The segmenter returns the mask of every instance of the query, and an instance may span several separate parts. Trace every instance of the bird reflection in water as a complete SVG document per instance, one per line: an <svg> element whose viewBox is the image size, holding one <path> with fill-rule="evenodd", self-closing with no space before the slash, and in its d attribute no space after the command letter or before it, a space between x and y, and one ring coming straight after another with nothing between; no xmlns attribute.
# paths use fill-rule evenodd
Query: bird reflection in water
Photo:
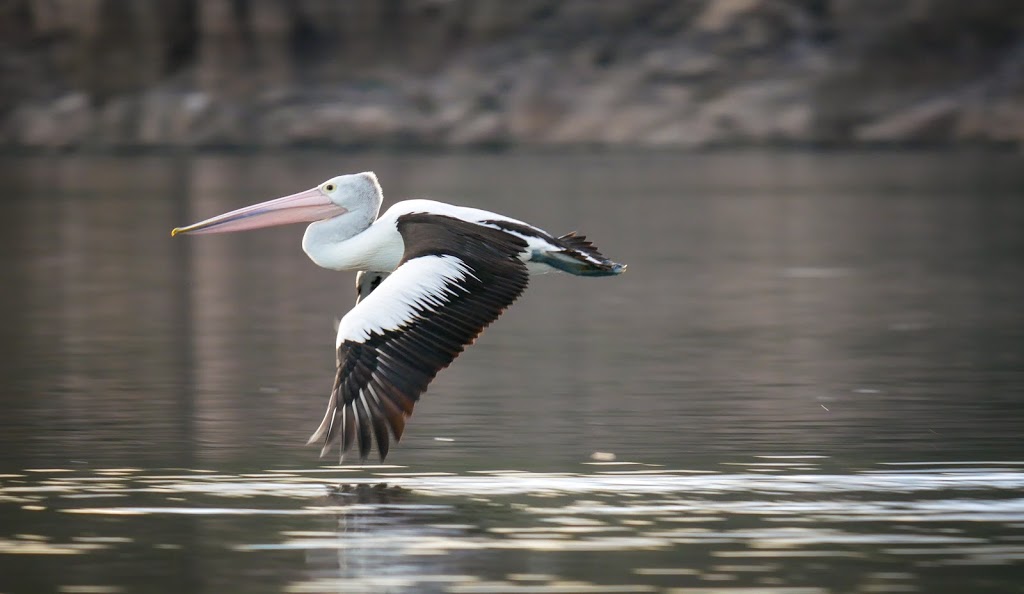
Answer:
<svg viewBox="0 0 1024 594"><path fill-rule="evenodd" d="M293 546L304 549L308 578L291 584L287 590L295 592L336 591L340 592L373 591L423 592L444 589L443 585L475 580L464 569L472 552L459 546L452 550L443 544L465 538L472 526L454 523L454 510L451 506L417 503L418 496L409 489L384 483L372 484L339 484L321 499L322 503L345 508L335 516L336 531L290 533Z"/></svg>

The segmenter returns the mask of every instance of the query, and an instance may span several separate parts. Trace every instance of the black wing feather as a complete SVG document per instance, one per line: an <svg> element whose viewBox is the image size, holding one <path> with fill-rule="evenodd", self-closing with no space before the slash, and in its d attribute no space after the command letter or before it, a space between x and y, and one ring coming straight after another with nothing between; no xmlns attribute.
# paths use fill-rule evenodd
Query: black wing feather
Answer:
<svg viewBox="0 0 1024 594"><path fill-rule="evenodd" d="M447 287L451 292L440 307L423 304L415 307L415 317L399 329L373 332L365 339L342 340L337 352L338 369L325 420L309 442L324 438L322 456L334 442L341 442L342 456L357 440L361 458L365 461L375 440L382 461L389 452L389 431L396 441L400 439L416 402L439 371L447 366L520 295L527 285L528 273L519 256L527 248L524 240L499 230L440 215L419 213L400 216L397 225L406 247L400 265L420 257L454 256L469 273ZM357 309L369 293L391 278L380 273L359 273Z"/></svg>

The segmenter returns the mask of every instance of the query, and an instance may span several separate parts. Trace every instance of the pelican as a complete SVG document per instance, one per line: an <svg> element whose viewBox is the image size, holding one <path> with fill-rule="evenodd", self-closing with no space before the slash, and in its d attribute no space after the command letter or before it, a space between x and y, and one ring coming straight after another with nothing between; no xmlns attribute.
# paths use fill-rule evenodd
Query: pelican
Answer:
<svg viewBox="0 0 1024 594"><path fill-rule="evenodd" d="M415 404L438 372L447 366L525 290L530 275L558 270L581 276L610 276L622 273L627 266L607 260L587 238L574 232L557 237L527 223L491 212L422 199L400 201L378 217L384 194L373 171L336 176L308 190L225 213L170 232L174 235L225 233L300 222L308 222L301 248L316 265L332 270L356 271L356 305L339 321L336 344L337 370L324 418L306 445L322 440L321 458L339 441L341 460L356 441L362 462L367 458L375 440L381 462L388 456L390 435L399 442Z"/></svg>

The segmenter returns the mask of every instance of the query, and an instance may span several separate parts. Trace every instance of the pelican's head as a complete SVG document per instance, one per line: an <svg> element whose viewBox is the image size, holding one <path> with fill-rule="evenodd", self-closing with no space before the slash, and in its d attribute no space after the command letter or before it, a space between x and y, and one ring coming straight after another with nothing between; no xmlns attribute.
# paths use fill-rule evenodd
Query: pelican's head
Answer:
<svg viewBox="0 0 1024 594"><path fill-rule="evenodd" d="M213 217L187 226L173 229L170 235L187 234L207 234L239 231L294 223L323 221L335 218L350 212L372 212L371 221L376 215L383 200L381 188L373 171L334 177L306 191L246 207Z"/></svg>

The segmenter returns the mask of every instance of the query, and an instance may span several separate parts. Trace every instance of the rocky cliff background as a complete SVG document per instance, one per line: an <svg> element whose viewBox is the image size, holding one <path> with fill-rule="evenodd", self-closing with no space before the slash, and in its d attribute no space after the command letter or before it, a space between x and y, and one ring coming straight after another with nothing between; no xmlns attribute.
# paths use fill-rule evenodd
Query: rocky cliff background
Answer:
<svg viewBox="0 0 1024 594"><path fill-rule="evenodd" d="M1020 146L1024 141L1024 1L1009 0L0 0L0 146L115 150L142 147L418 146L624 146L693 148L758 145L809 146L990 144Z"/></svg>

